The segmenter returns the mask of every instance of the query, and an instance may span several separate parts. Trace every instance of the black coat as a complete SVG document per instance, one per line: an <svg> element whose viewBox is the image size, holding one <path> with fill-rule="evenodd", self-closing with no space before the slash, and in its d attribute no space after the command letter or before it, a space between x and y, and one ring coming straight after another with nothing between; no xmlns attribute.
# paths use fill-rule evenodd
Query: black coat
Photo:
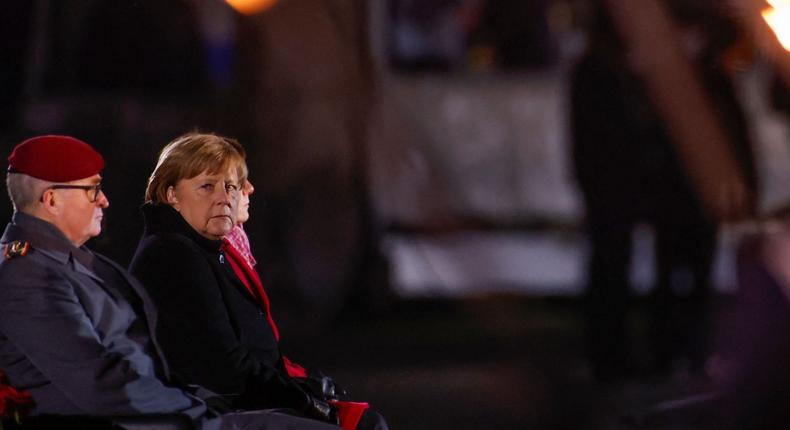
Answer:
<svg viewBox="0 0 790 430"><path fill-rule="evenodd" d="M130 266L130 271L142 282L160 316L154 328L175 382L200 385L221 394L235 398L239 407L298 407L299 397L284 369L277 341L260 306L233 272L221 250L221 241L210 240L200 235L171 206L145 204L143 208L145 229Z"/></svg>

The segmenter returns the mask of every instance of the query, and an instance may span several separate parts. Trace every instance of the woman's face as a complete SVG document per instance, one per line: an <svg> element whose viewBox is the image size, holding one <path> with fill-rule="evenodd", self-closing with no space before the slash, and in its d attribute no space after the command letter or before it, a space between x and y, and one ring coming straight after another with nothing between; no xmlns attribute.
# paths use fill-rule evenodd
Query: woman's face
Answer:
<svg viewBox="0 0 790 430"><path fill-rule="evenodd" d="M167 193L168 203L178 211L192 228L205 237L214 240L220 239L230 231L235 224L240 194L237 175L233 168L224 173L210 174L206 171L193 178L180 180L176 185L168 188Z"/></svg>
<svg viewBox="0 0 790 430"><path fill-rule="evenodd" d="M250 217L249 212L250 196L254 191L254 187L251 182L247 180L242 188L239 199L236 224L241 224L245 223Z"/></svg>

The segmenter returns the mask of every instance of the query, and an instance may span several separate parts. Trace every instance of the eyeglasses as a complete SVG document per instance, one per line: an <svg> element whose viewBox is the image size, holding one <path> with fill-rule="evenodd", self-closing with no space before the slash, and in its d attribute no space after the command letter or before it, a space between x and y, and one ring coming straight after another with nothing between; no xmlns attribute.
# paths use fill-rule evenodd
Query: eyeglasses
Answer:
<svg viewBox="0 0 790 430"><path fill-rule="evenodd" d="M56 184L58 185L53 185L48 189L81 189L86 191L91 202L93 203L97 202L100 196L101 192L101 183L93 185L64 185Z"/></svg>

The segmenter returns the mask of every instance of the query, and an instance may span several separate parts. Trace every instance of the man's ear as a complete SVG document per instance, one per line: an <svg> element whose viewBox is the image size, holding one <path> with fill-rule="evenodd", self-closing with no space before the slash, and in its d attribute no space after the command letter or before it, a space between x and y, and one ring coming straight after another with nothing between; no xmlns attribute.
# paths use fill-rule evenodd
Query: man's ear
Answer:
<svg viewBox="0 0 790 430"><path fill-rule="evenodd" d="M41 200L43 208L49 213L53 213L57 212L59 208L57 203L60 203L59 199L53 189L47 189L42 193Z"/></svg>

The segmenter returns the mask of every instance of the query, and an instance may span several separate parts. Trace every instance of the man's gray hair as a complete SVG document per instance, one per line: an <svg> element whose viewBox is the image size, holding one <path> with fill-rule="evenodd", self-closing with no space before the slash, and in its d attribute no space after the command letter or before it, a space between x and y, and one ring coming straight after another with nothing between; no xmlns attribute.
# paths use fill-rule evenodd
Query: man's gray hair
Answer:
<svg viewBox="0 0 790 430"><path fill-rule="evenodd" d="M29 212L33 209L34 204L38 202L46 189L53 185L54 183L35 178L26 174L18 173L7 173L6 184L9 196L15 211L20 212Z"/></svg>

